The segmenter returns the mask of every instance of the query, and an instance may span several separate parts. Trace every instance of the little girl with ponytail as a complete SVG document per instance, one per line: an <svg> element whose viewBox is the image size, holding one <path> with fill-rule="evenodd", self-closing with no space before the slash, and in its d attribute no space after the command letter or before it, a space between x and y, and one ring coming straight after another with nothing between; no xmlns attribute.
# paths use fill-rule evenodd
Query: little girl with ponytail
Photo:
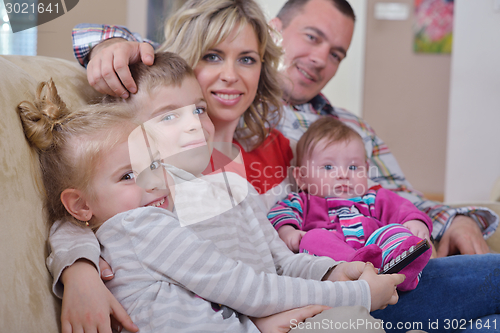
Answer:
<svg viewBox="0 0 500 333"><path fill-rule="evenodd" d="M123 126L132 128L133 114L126 104L99 104L87 106L73 112L69 110L58 94L54 82L50 80L39 84L33 102L25 101L19 104L18 109L25 135L30 145L36 152L38 156L44 190L44 199L49 221L55 221L64 219L82 225L96 227L90 216L79 220L69 213L62 200L65 189L77 189L89 195L93 193L90 184L96 168L104 153L110 149L121 140L126 139L123 133Z"/></svg>

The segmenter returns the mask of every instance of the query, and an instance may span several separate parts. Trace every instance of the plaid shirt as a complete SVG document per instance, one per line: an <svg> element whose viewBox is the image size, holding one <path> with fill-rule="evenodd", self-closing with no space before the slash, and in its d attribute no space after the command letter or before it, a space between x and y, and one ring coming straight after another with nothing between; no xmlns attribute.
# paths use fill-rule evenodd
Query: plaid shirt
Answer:
<svg viewBox="0 0 500 333"><path fill-rule="evenodd" d="M86 67L89 61L88 57L92 48L102 41L111 38L123 38L130 41L143 42L150 43L155 49L160 45L147 39L143 39L139 34L135 34L129 31L126 27L109 25L87 24L80 24L75 26L72 32L73 45L74 53L76 58L82 66Z"/></svg>
<svg viewBox="0 0 500 333"><path fill-rule="evenodd" d="M428 214L433 222L433 238L439 240L456 215L466 215L475 220L485 237L490 236L496 229L500 219L495 213L486 208L472 206L456 208L444 205L438 202L427 200L417 191L413 189L411 185L406 179L399 165L387 146L375 133L373 129L359 117L345 110L333 107L323 95L319 94L306 104L291 106L285 104L283 118L277 127L287 138L297 141L311 123L323 115L334 116L354 129L363 139L370 165L369 172L369 178L382 186L395 192L414 203L420 210ZM154 48L158 48L159 44L143 38L139 34L134 34L124 27L92 24L79 24L73 30L72 36L75 56L82 65L86 66L88 62L88 56L92 48L103 40L110 38L122 38L133 41L150 43Z"/></svg>

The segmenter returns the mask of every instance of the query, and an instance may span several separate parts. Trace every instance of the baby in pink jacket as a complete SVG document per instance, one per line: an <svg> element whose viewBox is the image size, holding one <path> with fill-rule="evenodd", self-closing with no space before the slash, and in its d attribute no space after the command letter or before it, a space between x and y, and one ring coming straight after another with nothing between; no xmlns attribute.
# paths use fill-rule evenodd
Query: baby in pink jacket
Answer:
<svg viewBox="0 0 500 333"><path fill-rule="evenodd" d="M409 201L378 185L368 187L368 165L363 140L352 128L332 117L323 117L312 124L297 144L297 167L292 172L301 192L292 193L284 200L277 203L267 216L278 232L280 237L293 252L308 253L319 256L327 256L337 260L370 262L379 269L423 239L429 239L432 224L430 218L424 213L420 211ZM412 290L417 286L420 274L431 256L432 251L428 250L400 272L406 275L405 281L397 287L402 291Z"/></svg>

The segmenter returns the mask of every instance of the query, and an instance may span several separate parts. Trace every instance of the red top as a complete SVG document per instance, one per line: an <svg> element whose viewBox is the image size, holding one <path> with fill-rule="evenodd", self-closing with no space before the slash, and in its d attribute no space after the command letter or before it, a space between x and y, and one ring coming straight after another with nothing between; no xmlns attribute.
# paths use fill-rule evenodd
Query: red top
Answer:
<svg viewBox="0 0 500 333"><path fill-rule="evenodd" d="M255 188L260 195L283 182L287 176L287 172L293 157L293 153L290 147L290 143L288 139L284 137L282 133L277 130L272 129L262 144L250 152L246 152L240 144L235 140L232 142L239 147L242 153L245 166L247 179Z"/></svg>
<svg viewBox="0 0 500 333"><path fill-rule="evenodd" d="M293 153L290 147L290 143L288 139L284 137L282 133L277 130L273 129L261 145L249 152L245 151L238 141L233 140L233 144L237 146L240 150L244 165L244 171L242 165L234 162L231 158L222 153L218 150L214 148L209 164L203 173L205 175L226 171L234 172L247 179L254 187L259 194L263 194L283 182L287 176L287 172L293 157Z"/></svg>

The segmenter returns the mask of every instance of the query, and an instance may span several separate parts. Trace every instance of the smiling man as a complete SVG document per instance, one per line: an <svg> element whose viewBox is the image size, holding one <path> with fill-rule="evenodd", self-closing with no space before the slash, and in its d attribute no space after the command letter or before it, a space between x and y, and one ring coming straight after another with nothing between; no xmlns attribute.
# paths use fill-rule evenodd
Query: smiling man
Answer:
<svg viewBox="0 0 500 333"><path fill-rule="evenodd" d="M301 104L309 101L322 90L325 85L333 78L341 62L346 56L353 35L355 15L349 5L332 6L332 1L318 0L309 1L288 1L274 19L270 23L275 29L281 32L283 40L282 45L285 52L285 67L286 75L289 81L285 81L283 88L287 102L291 104Z"/></svg>

